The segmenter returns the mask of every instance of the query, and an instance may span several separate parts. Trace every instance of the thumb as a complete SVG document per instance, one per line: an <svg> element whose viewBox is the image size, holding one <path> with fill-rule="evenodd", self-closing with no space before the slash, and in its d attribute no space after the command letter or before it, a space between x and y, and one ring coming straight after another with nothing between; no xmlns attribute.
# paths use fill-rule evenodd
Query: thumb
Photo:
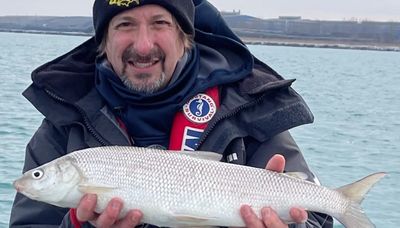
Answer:
<svg viewBox="0 0 400 228"><path fill-rule="evenodd" d="M279 154L275 154L268 162L266 166L266 169L272 171L279 172L283 172L285 167L285 160L284 156Z"/></svg>

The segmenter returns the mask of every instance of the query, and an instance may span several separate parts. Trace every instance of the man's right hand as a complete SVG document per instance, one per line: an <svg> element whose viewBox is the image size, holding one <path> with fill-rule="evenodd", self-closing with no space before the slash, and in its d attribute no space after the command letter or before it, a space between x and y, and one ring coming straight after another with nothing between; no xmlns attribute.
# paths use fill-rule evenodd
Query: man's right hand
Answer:
<svg viewBox="0 0 400 228"><path fill-rule="evenodd" d="M77 219L81 222L89 222L96 227L107 228L105 227L122 228L131 228L136 226L140 224L141 219L143 215L139 210L130 210L124 218L118 219L120 213L123 207L123 203L121 199L113 198L108 204L104 211L100 215L94 211L97 203L97 196L93 194L86 194L81 200L76 210L76 215Z"/></svg>

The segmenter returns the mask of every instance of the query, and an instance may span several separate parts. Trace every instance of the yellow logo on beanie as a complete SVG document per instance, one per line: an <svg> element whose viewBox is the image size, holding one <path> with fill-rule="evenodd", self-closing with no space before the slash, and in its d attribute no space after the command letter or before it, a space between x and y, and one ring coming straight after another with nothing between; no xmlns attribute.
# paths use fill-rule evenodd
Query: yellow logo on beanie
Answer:
<svg viewBox="0 0 400 228"><path fill-rule="evenodd" d="M113 5L122 6L129 7L131 3L135 2L138 6L140 4L140 0L109 0L109 5Z"/></svg>

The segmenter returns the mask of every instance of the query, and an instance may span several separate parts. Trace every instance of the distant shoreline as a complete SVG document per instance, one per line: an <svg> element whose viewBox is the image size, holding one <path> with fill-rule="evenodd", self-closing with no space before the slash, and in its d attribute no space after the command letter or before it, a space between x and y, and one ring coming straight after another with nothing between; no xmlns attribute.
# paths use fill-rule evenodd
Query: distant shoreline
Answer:
<svg viewBox="0 0 400 228"><path fill-rule="evenodd" d="M366 43L360 42L340 41L327 40L309 39L275 38L240 37L246 45L252 45L280 46L300 47L319 48L342 49L363 50L383 51L400 52L400 45L393 44L377 43ZM0 32L15 33L44 34L42 35L55 35L78 36L93 36L93 33L76 32L54 31L32 30L8 29L0 29Z"/></svg>
<svg viewBox="0 0 400 228"><path fill-rule="evenodd" d="M352 41L339 41L329 40L307 39L300 39L278 38L265 38L245 37L241 37L244 43L251 45L257 45L280 46L303 47L320 48L341 49L364 50L383 51L400 52L400 45L393 44L379 43L370 42L370 43Z"/></svg>
<svg viewBox="0 0 400 228"><path fill-rule="evenodd" d="M91 36L94 35L90 33L78 32L73 32L57 31L53 31L35 30L30 30L12 29L1 29L0 27L0 32L11 33L23 33L34 34L53 35L58 35L77 36Z"/></svg>

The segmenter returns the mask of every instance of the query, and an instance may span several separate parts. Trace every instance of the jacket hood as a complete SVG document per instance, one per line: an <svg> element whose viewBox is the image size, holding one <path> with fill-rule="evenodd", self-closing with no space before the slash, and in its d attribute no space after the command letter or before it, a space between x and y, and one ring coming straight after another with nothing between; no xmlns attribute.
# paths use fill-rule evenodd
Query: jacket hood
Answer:
<svg viewBox="0 0 400 228"><path fill-rule="evenodd" d="M39 67L32 72L32 78L33 84L39 88L49 90L54 93L72 103L76 101L90 91L94 84L94 79L93 74L95 67L95 59L97 54L96 52L97 48L95 45L94 38L89 39L77 47L65 54Z"/></svg>

